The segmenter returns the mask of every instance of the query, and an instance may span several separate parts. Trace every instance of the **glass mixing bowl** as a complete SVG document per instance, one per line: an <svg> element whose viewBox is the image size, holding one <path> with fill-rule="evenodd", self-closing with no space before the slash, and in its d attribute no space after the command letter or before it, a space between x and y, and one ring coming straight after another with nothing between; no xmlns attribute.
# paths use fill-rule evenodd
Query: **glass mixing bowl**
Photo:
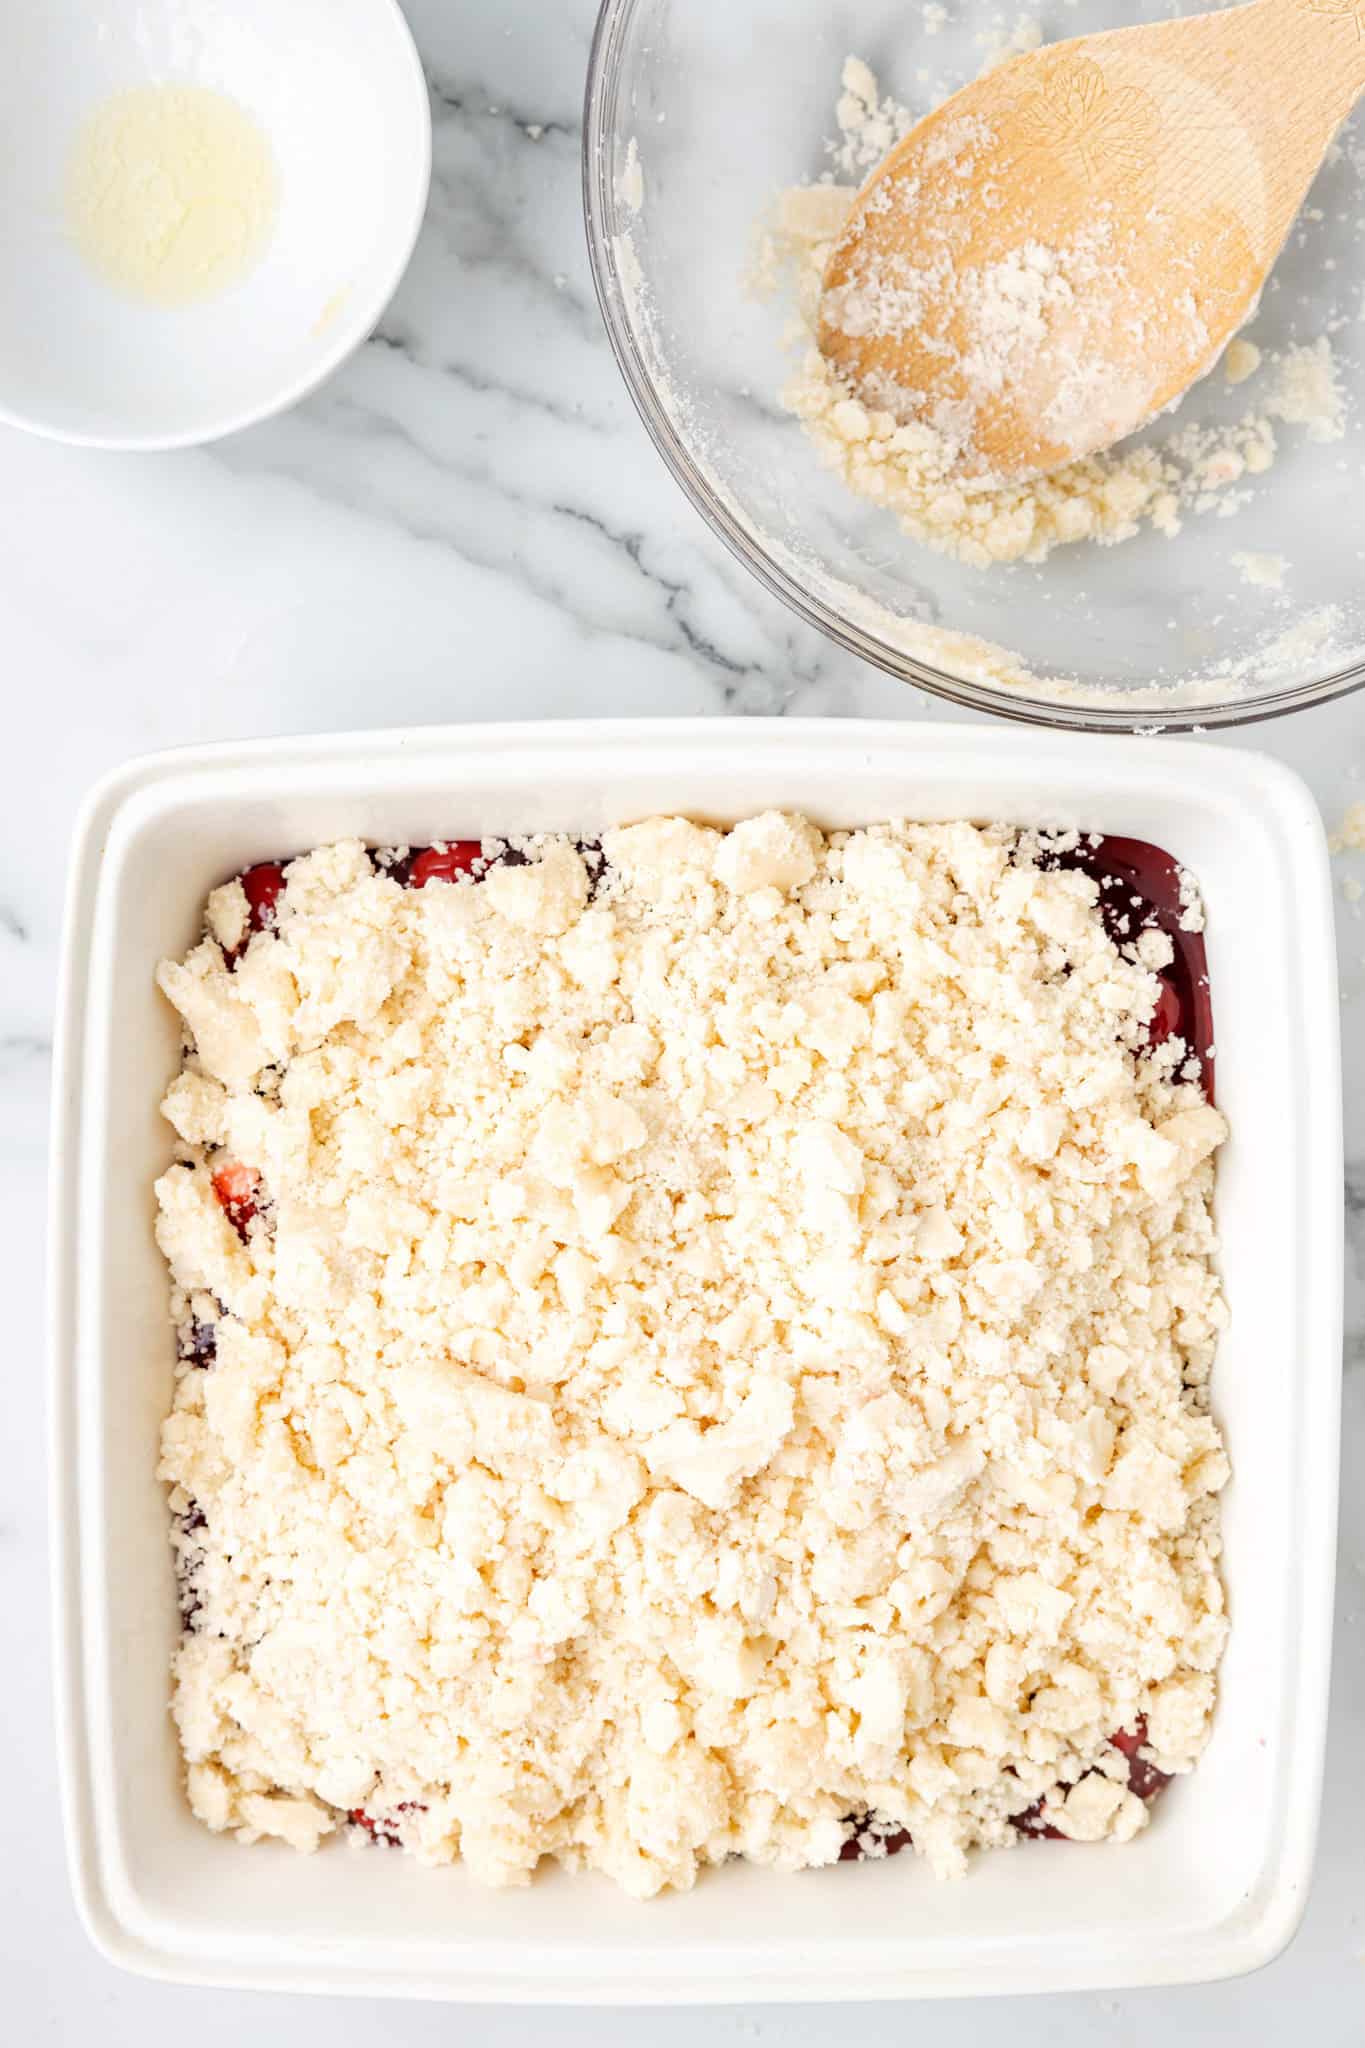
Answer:
<svg viewBox="0 0 1365 2048"><path fill-rule="evenodd" d="M968 567L905 536L892 513L858 499L826 468L778 396L794 370L792 297L754 290L755 253L784 188L830 176L842 63L852 53L870 63L883 91L918 116L975 73L1002 44L1055 39L1178 11L1150 0L1046 5L1036 17L1008 18L981 0L823 0L604 0L592 49L584 137L584 202L594 278L613 345L635 403L671 471L715 530L769 588L841 644L903 679L966 705L1041 722L1104 729L1208 727L1262 718L1332 697L1365 683L1365 405L1365 308L1365 117L1343 129L1247 330L1265 357L1254 378L1234 387L1218 369L1143 438L1161 441L1189 423L1213 427L1262 411L1283 349L1327 337L1348 404L1344 436L1319 442L1310 427L1277 423L1275 466L1219 492L1170 539L1149 529L1115 546L1065 546L1038 565Z"/></svg>

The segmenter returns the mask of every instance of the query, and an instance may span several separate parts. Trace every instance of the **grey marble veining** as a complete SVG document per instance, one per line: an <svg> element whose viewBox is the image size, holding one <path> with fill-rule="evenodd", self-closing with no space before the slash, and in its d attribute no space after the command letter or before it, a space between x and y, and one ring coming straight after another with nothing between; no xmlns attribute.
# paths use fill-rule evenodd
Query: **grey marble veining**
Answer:
<svg viewBox="0 0 1365 2048"><path fill-rule="evenodd" d="M579 214L578 141L591 0L410 0L431 84L436 141L432 206L410 273L372 342L298 412L207 452L141 459L76 452L0 433L0 621L9 773L0 821L0 1210L13 1426L0 1502L0 1588L9 1654L0 1710L12 1769L6 1789L0 1945L16 2039L143 2044L257 2042L445 2042L470 2022L438 2009L224 1997L119 1978L85 1945L67 1899L58 1833L46 1674L40 1291L50 1035L66 846L77 803L94 777L132 752L215 737L455 719L581 714L746 713L961 717L848 658L770 599L715 541L676 491L634 417L596 317ZM1342 897L1338 906L1346 1085L1348 1270L1343 1499L1335 1706L1319 1874L1303 1932L1289 1954L1258 1980L1197 1990L974 2007L655 2015L647 2024L662 2048L694 2039L890 2043L925 2025L942 2048L998 2031L1017 2047L1311 2039L1322 2048L1365 2043L1365 917ZM1306 775L1330 821L1365 787L1365 697L1217 742L1256 745ZM476 2021L481 2042L628 2043L639 2017L485 2014ZM1365 883L1365 855L1339 863Z"/></svg>

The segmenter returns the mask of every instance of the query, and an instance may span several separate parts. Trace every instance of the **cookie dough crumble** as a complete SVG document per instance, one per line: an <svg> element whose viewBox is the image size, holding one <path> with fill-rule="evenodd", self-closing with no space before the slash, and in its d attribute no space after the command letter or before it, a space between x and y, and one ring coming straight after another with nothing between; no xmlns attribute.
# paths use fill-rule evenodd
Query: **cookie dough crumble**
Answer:
<svg viewBox="0 0 1365 2048"><path fill-rule="evenodd" d="M973 826L894 823L826 836L801 817L766 813L725 833L673 817L608 831L599 850L559 838L372 853L346 841L215 889L202 942L158 976L185 1025L185 1060L163 1103L180 1142L156 1188L180 1354L162 1449L185 1622L173 1698L194 1812L211 1828L311 1849L340 1830L500 1884L527 1881L545 1856L648 1897L736 1854L787 1869L912 1848L951 1876L974 1845L1132 1837L1165 1778L1190 1770L1206 1740L1225 1629L1215 1497L1229 1470L1207 1392L1224 1307L1213 1268L1212 1157L1225 1132L1171 1002L1173 941L1126 892L1117 922L1068 842Z"/></svg>

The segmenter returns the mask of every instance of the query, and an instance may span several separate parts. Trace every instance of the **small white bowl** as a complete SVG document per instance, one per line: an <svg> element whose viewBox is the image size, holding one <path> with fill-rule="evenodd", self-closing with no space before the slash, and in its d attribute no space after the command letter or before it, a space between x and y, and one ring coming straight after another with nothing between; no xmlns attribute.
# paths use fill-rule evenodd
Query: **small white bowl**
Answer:
<svg viewBox="0 0 1365 2048"><path fill-rule="evenodd" d="M222 745L128 762L87 799L72 858L54 1079L51 1428L57 1730L73 1891L88 1932L111 1961L154 1976L205 1983L473 2001L643 2003L886 1998L1153 1985L1224 1977L1269 1962L1299 1922L1311 1872L1325 1734L1334 1570L1342 1309L1342 1140L1331 874L1317 806L1288 770L1251 752L1137 738L1120 742L979 727L775 719L745 722L694 719L450 727ZM207 890L247 864L355 833L378 845L562 829L585 834L663 810L728 821L773 806L801 808L831 829L898 815L1068 825L1159 842L1196 874L1206 903L1219 1096L1233 1130L1217 1173L1220 1254L1232 1314L1211 1383L1235 1471L1222 1511L1231 1628L1212 1743L1137 1840L1123 1848L1039 1844L982 1858L961 1885L938 1885L920 1858L789 1873L739 1863L706 1875L693 1891L640 1906L598 1876L547 1873L526 1891L485 1891L460 1870L425 1870L409 1857L242 1847L191 1818L166 1701L179 1624L156 1445L174 1370L165 1267L153 1240L151 1185L172 1151L156 1106L179 1061L178 1026L154 984L155 961L194 943Z"/></svg>
<svg viewBox="0 0 1365 2048"><path fill-rule="evenodd" d="M139 0L137 7L89 9L84 0L9 0L3 8L5 58L0 81L0 419L59 440L108 448L163 449L212 440L293 404L323 378L372 330L406 267L424 214L432 162L430 108L421 64L397 0ZM228 94L267 136L276 163L279 206L269 241L251 274L218 297L175 308L146 303L112 288L81 255L66 217L65 192L72 151L83 125L112 95L156 83L186 85Z"/></svg>

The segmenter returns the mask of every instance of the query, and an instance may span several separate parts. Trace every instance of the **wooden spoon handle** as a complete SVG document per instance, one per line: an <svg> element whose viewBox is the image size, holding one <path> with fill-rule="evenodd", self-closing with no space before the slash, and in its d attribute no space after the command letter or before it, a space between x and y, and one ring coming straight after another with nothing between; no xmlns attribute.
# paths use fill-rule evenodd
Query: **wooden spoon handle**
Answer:
<svg viewBox="0 0 1365 2048"><path fill-rule="evenodd" d="M1171 204L1196 213L1210 201L1235 214L1253 257L1267 265L1274 259L1336 129L1365 89L1365 0L1252 0L1239 8L1106 32L1018 59L1019 73L1046 80L1055 66L1061 78L1049 88L1049 121L1066 121L1077 61L1068 52L1085 52L1080 64L1101 76L1090 118L1100 148L1123 149L1145 164L1147 180Z"/></svg>
<svg viewBox="0 0 1365 2048"><path fill-rule="evenodd" d="M1271 132L1286 137L1298 158L1307 150L1319 157L1336 129L1365 89L1365 0L1253 0L1241 8L1171 23L1184 32L1180 40L1181 61L1205 83L1216 88L1248 121L1270 124ZM1241 29L1230 37L1234 23Z"/></svg>

